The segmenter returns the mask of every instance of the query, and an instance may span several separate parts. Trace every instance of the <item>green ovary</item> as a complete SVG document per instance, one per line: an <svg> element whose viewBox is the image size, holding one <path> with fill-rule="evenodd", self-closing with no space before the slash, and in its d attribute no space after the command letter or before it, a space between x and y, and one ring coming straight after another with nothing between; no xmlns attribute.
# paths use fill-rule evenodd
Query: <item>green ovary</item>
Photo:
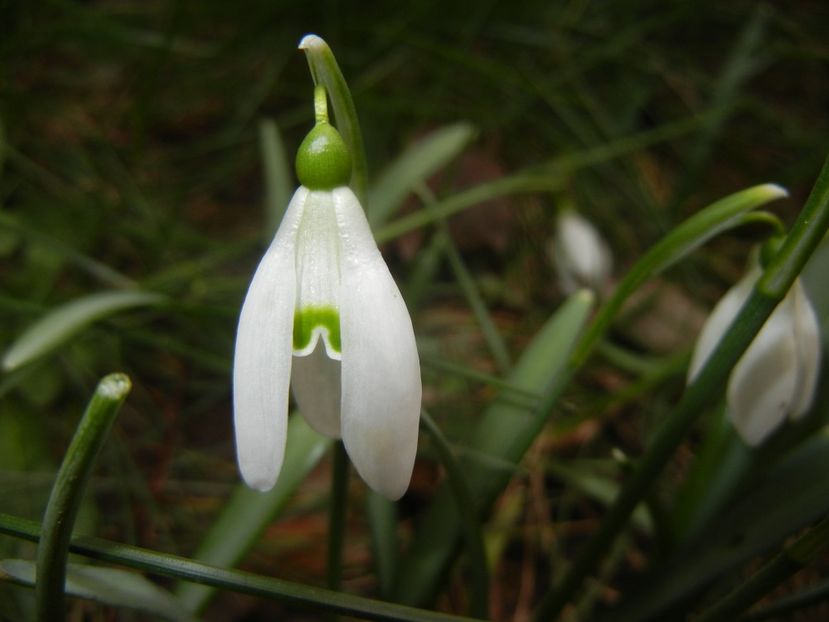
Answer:
<svg viewBox="0 0 829 622"><path fill-rule="evenodd" d="M339 354L341 351L340 320L338 311L332 307L306 307L295 311L293 330L293 351L301 351L310 344L315 329L322 328L327 334L327 344Z"/></svg>

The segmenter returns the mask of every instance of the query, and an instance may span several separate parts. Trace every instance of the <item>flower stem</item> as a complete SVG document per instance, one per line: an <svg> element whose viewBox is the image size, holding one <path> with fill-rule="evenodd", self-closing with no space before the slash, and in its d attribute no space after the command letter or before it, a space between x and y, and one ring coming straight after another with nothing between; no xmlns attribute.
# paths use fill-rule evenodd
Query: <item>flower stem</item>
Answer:
<svg viewBox="0 0 829 622"><path fill-rule="evenodd" d="M338 590L341 582L343 549L345 531L349 461L343 444L341 440L333 445L332 486L329 511L329 530L327 564L327 586L333 590Z"/></svg>
<svg viewBox="0 0 829 622"><path fill-rule="evenodd" d="M316 84L314 92L314 98L315 120L317 124L324 123L329 123L327 104L327 94L324 86L320 84Z"/></svg>
<svg viewBox="0 0 829 622"><path fill-rule="evenodd" d="M629 519L634 510L643 499L698 417L720 395L729 373L779 302L785 295L829 227L829 157L805 206L780 251L773 259L718 346L709 358L696 380L686 390L673 412L656 435L639 464L625 483L596 533L586 545L558 585L541 601L536 617L537 621L554 619L575 596L588 576L593 572Z"/></svg>
<svg viewBox="0 0 829 622"><path fill-rule="evenodd" d="M131 387L130 379L124 374L117 373L108 375L101 380L81 420L60 468L47 505L42 525L42 536L37 550L36 617L37 622L56 622L64 619L64 589L68 552L72 529L81 501L85 485L96 457Z"/></svg>

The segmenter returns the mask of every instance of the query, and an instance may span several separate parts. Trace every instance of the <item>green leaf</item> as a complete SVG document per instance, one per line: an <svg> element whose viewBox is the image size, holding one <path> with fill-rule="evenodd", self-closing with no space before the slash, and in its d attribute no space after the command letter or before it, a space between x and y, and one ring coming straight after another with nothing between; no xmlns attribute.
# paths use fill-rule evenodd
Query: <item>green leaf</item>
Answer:
<svg viewBox="0 0 829 622"><path fill-rule="evenodd" d="M269 243L278 228L291 197L294 184L288 156L277 125L272 119L265 119L259 125L259 139L265 185L266 242Z"/></svg>
<svg viewBox="0 0 829 622"><path fill-rule="evenodd" d="M77 564L68 564L65 588L67 594L112 606L131 609L175 622L194 622L195 618L168 592L137 573L118 569ZM18 559L5 559L0 562L0 578L7 578L27 586L35 586L36 566L32 561Z"/></svg>
<svg viewBox="0 0 829 622"><path fill-rule="evenodd" d="M578 368L586 359L598 341L602 337L625 302L637 289L649 279L670 267L711 238L726 230L743 224L747 212L771 201L788 196L786 190L776 184L762 184L730 195L708 206L686 220L656 243L629 271L614 291L613 295L600 310L573 357L573 367Z"/></svg>
<svg viewBox="0 0 829 622"><path fill-rule="evenodd" d="M469 443L470 456L462 461L470 493L479 510L485 511L508 482L514 472L501 468L492 468L491 464L506 463L516 467L526 451L544 427L549 413L545 409L516 404L515 400L499 398L486 410ZM419 524L415 537L400 565L395 588L395 598L400 602L415 604L425 603L438 588L457 551L462 534L462 526L451 487L446 483L438 489L432 504ZM545 395L538 403L545 404L552 403L562 388L559 378L565 371L567 361L592 309L594 298L588 291L582 291L573 295L542 328L525 351L509 376L508 382L521 390ZM478 460L474 454L482 454L488 460Z"/></svg>
<svg viewBox="0 0 829 622"><path fill-rule="evenodd" d="M294 415L289 420L284 461L276 487L265 493L257 492L240 483L210 531L202 542L195 556L199 560L216 566L231 567L239 562L253 545L266 526L275 518L284 507L288 499L308 473L319 461L331 443L330 439L323 437L311 429L302 417ZM198 611L207 604L215 589L191 583L182 583L175 592L189 611Z"/></svg>
<svg viewBox="0 0 829 622"><path fill-rule="evenodd" d="M389 165L369 191L370 221L373 227L385 224L397 211L408 194L419 184L425 181L459 155L476 134L474 127L467 123L461 122L439 128L409 147Z"/></svg>
<svg viewBox="0 0 829 622"><path fill-rule="evenodd" d="M102 292L86 296L64 304L50 311L25 330L7 350L2 361L2 368L8 372L19 368L53 351L94 322L130 308L144 306L157 306L166 300L163 296L145 291L131 290Z"/></svg>

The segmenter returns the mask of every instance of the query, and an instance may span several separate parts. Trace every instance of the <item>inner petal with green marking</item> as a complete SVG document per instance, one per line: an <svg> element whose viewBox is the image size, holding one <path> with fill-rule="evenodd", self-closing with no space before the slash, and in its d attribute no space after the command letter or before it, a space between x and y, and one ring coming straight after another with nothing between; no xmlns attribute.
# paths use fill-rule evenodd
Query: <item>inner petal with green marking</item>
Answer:
<svg viewBox="0 0 829 622"><path fill-rule="evenodd" d="M339 312L340 278L340 241L332 195L327 191L310 191L298 226L296 251L297 290L293 330L293 355L306 356L313 353L321 337L325 347L327 357L341 361L340 317Z"/></svg>
<svg viewBox="0 0 829 622"><path fill-rule="evenodd" d="M341 356L340 321L338 310L332 307L318 307L313 306L296 310L294 318L293 331L293 349L295 355L307 355L313 351L319 338L323 339L329 358L340 360Z"/></svg>

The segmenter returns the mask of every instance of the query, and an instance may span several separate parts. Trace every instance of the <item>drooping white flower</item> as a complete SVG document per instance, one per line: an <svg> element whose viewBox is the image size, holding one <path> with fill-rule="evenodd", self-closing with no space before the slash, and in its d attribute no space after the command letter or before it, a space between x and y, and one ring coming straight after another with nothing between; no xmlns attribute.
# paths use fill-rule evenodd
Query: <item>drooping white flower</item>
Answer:
<svg viewBox="0 0 829 622"><path fill-rule="evenodd" d="M612 256L608 245L593 225L569 206L559 211L556 231L552 244L552 253L562 289L565 293L569 294L586 287L600 294L607 286L611 276Z"/></svg>
<svg viewBox="0 0 829 622"><path fill-rule="evenodd" d="M341 439L358 473L372 488L394 500L408 488L416 452L421 400L419 360L411 320L403 299L379 251L357 197L347 186L351 170L348 152L339 135L318 110L318 123L302 144L297 155L297 173L302 185L294 194L273 241L256 269L240 314L234 361L234 419L238 460L242 476L249 486L265 491L275 484L284 456L290 381L300 412L314 429L325 435Z"/></svg>
<svg viewBox="0 0 829 622"><path fill-rule="evenodd" d="M787 419L798 420L810 410L815 395L821 356L821 347L818 320L799 278L765 323L749 347L732 370L727 387L727 414L741 438L750 446L759 446ZM761 274L760 267L754 267L744 278L728 291L716 306L706 322L697 341L688 373L689 382L693 380L743 305Z"/></svg>

